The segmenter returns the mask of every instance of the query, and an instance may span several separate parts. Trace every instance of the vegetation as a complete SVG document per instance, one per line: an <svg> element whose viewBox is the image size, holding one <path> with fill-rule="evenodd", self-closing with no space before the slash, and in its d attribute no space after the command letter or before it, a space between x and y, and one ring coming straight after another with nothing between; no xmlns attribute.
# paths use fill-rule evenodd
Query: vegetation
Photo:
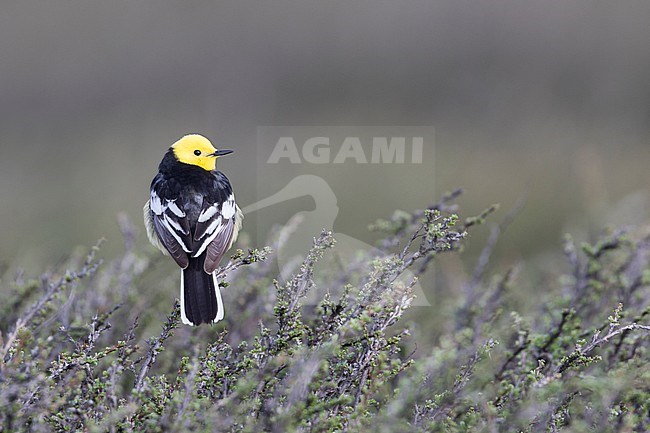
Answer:
<svg viewBox="0 0 650 433"><path fill-rule="evenodd" d="M177 302L165 319L160 312L170 309L165 295L175 290L178 275L170 273L168 259L135 251L135 230L126 219L120 220L125 241L125 253L107 264L98 259L99 244L86 257L75 255L58 271L48 271L35 280L21 272L3 279L4 301L0 321L0 425L4 432L51 431L128 432L298 431L459 432L649 431L650 427L650 371L647 367L650 302L649 237L636 232L610 231L595 243L576 246L569 236L564 243L565 272L550 271L533 291L533 306L518 312L517 291L529 292L516 267L488 276L488 262L500 228L495 227L469 283L457 293L453 317L436 330L435 348L423 354L403 316L411 304L413 282L398 278L407 270L422 276L438 256L459 250L468 233L487 218L493 207L477 217L462 219L456 215L456 191L423 211L400 212L371 226L385 235L381 243L386 257L363 258L334 273L319 288L312 277L321 257L337 249L329 231L318 235L298 272L288 282L276 282L271 248L237 252L219 272L231 282L223 283L228 309L225 322L213 327L179 327L179 308ZM317 306L300 305L307 295L315 290L325 294Z"/></svg>

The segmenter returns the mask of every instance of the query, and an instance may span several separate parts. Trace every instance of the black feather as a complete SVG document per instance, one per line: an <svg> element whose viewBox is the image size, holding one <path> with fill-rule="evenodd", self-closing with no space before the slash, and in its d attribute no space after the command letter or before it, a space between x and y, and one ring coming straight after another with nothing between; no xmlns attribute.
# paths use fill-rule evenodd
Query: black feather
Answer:
<svg viewBox="0 0 650 433"><path fill-rule="evenodd" d="M216 317L218 312L218 307L216 295L216 290L212 276L204 271L203 264L206 255L204 254L197 258L190 258L188 267L182 270L184 306L186 318L195 325L203 323L212 323Z"/></svg>

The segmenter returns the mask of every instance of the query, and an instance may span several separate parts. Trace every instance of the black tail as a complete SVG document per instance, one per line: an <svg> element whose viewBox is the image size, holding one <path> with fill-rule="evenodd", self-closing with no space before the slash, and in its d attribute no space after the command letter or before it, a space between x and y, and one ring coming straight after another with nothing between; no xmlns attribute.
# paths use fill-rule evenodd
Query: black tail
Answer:
<svg viewBox="0 0 650 433"><path fill-rule="evenodd" d="M223 306L219 289L215 276L204 271L203 266L205 253L197 258L190 258L189 263L187 268L182 270L181 285L181 315L183 323L191 325L198 325L202 323L211 323L219 321L223 318Z"/></svg>

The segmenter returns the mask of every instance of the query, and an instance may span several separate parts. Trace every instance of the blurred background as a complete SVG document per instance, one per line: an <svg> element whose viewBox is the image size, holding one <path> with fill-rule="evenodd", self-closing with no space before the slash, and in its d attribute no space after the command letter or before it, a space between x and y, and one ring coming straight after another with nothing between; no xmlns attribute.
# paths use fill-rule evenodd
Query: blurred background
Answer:
<svg viewBox="0 0 650 433"><path fill-rule="evenodd" d="M241 207L261 200L257 168L259 125L433 125L436 131L435 170L431 183L416 182L401 196L379 194L339 213L336 232L358 231L392 209L431 204L445 191L459 187L467 189L460 201L465 216L496 202L503 206L493 220L498 222L521 197L527 198L525 207L503 237L497 256L505 264L525 257L543 261L547 250L559 251L563 232L586 238L608 224L636 224L647 220L650 153L650 2L640 1L621 2L492 0L486 1L363 1L347 2L279 1L105 2L24 0L3 3L0 24L0 261L4 266L51 263L64 259L77 245L92 245L99 237L107 237L105 255L117 254L122 248L116 217L122 211L140 225L142 206L161 157L169 145L187 132L206 134L219 147L236 149L221 166L235 186ZM264 245L268 230L310 203L300 200L253 215L245 225L250 245ZM476 256L488 234L486 229L470 238L466 257ZM347 183L358 181L351 170Z"/></svg>

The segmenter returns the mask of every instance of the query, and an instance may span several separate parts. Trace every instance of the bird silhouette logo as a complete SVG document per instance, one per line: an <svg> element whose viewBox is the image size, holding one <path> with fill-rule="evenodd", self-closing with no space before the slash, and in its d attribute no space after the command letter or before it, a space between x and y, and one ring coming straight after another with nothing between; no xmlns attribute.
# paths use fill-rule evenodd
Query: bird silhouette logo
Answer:
<svg viewBox="0 0 650 433"><path fill-rule="evenodd" d="M328 183L321 177L314 175L298 175L278 192L244 208L244 215L300 197L307 196L312 198L315 204L315 210L297 212L282 226L278 238L277 260L282 279L288 280L296 273L313 243L313 239L324 229L332 231L339 212L336 195ZM350 267L368 265L370 258L380 258L388 256L384 251L345 233L334 233L337 246L323 257L319 266L315 267L313 279L317 289L309 294L304 305L316 305L326 290L333 300L342 293L332 293L332 287L342 287L333 283L338 270L344 270ZM411 271L407 270L395 282L411 285L415 298L411 305L431 306L419 282L412 283L416 277Z"/></svg>

